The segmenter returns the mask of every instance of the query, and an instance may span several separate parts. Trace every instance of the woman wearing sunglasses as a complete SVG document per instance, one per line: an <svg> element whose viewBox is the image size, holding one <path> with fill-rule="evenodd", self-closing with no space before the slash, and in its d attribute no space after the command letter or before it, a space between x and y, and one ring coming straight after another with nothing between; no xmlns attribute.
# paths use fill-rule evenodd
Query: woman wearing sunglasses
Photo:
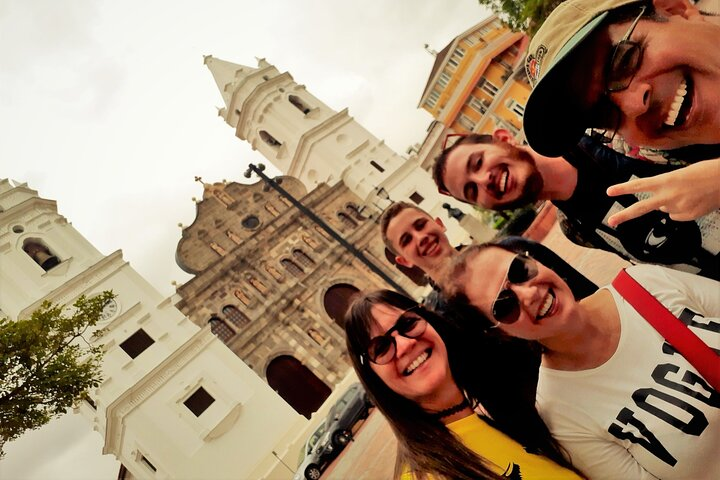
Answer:
<svg viewBox="0 0 720 480"><path fill-rule="evenodd" d="M527 256L508 251L496 245L470 246L455 262L444 290L453 307L474 309L477 318L485 318L487 333L491 337L514 336L543 346L537 389L538 409L554 436L569 454L574 465L591 479L689 479L720 478L720 396L686 359L665 342L663 337L610 286L577 302L566 283L551 270ZM710 347L720 352L720 284L713 280L652 265L630 267L627 272Z"/></svg>
<svg viewBox="0 0 720 480"><path fill-rule="evenodd" d="M516 349L513 339L501 350L494 341L480 344L475 335L461 335L455 327L407 297L391 291L383 290L362 296L354 302L346 318L347 347L355 369L371 398L389 422L398 440L396 476L404 479L435 478L474 479L579 479L554 442L534 407L534 398L523 397L525 383L534 381L526 367L538 355L525 346ZM501 388L492 384L494 361L503 361L497 354L504 351L513 351L515 356L498 368L514 372L514 378ZM475 413L480 402L492 419Z"/></svg>

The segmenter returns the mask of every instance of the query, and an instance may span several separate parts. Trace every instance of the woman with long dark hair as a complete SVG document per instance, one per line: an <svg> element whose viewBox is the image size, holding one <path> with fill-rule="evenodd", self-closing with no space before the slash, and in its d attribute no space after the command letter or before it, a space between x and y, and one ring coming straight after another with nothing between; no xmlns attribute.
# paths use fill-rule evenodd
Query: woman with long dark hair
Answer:
<svg viewBox="0 0 720 480"><path fill-rule="evenodd" d="M443 289L451 307L465 309L487 331L481 336L500 339L512 336L543 348L537 388L538 409L554 436L569 454L574 465L592 479L720 479L720 396L710 383L720 364L717 358L694 364L674 349L617 290L615 283L580 301L575 299L569 287L553 270L525 255L509 251L500 245L469 246L455 261ZM638 306L660 302L659 309L666 309L711 349L720 350L720 282L654 265L639 265L628 268L620 278L626 282L627 275L649 293ZM658 310L648 317L656 318L662 315ZM698 368L709 375L706 380Z"/></svg>
<svg viewBox="0 0 720 480"><path fill-rule="evenodd" d="M405 296L391 291L382 290L362 296L354 302L347 316L345 326L348 351L356 371L370 397L389 422L398 440L396 476L404 479L437 478L468 479L579 479L552 439L534 408L534 390L526 387L536 378L539 353L509 339L504 347L479 341ZM497 383L496 368L507 372L514 369L514 378ZM513 351L516 356L501 358L494 354ZM505 365L494 365L497 360Z"/></svg>

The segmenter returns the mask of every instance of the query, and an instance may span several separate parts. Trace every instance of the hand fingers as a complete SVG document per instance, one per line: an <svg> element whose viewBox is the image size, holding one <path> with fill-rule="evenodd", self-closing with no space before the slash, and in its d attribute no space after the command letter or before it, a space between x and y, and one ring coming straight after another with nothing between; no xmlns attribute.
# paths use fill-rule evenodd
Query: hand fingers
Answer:
<svg viewBox="0 0 720 480"><path fill-rule="evenodd" d="M609 187L606 191L608 196L617 196L626 194L630 194L642 192L652 192L656 185L656 177L649 177L647 178L643 178L635 179Z"/></svg>
<svg viewBox="0 0 720 480"><path fill-rule="evenodd" d="M651 197L645 200L640 201L613 215L608 220L608 224L613 227L614 227L624 222L641 216L662 206L662 204L657 200Z"/></svg>

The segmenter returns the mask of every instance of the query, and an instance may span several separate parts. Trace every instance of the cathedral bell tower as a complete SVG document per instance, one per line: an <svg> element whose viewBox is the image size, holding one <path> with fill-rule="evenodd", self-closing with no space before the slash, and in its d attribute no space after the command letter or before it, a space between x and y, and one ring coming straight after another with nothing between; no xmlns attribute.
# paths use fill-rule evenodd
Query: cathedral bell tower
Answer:
<svg viewBox="0 0 720 480"><path fill-rule="evenodd" d="M264 59L259 59L257 67L249 67L206 56L204 62L211 72L221 93L225 106L218 112L235 131L237 137L250 143L253 149L260 151L270 162L285 174L298 178L311 190L321 183L333 185L342 180L360 198L368 198L375 189L386 185L389 176L408 162L354 120L345 108L339 112L334 111L296 82L288 72L281 73Z"/></svg>

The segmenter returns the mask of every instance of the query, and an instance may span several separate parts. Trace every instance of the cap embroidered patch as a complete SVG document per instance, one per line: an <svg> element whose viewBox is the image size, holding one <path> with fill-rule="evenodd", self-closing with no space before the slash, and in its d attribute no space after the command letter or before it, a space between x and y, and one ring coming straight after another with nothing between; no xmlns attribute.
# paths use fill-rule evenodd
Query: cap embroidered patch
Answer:
<svg viewBox="0 0 720 480"><path fill-rule="evenodd" d="M529 54L527 57L525 66L526 74L529 79L533 85L536 83L541 73L542 61L544 57L547 52L547 48L542 44L538 46L535 54Z"/></svg>

